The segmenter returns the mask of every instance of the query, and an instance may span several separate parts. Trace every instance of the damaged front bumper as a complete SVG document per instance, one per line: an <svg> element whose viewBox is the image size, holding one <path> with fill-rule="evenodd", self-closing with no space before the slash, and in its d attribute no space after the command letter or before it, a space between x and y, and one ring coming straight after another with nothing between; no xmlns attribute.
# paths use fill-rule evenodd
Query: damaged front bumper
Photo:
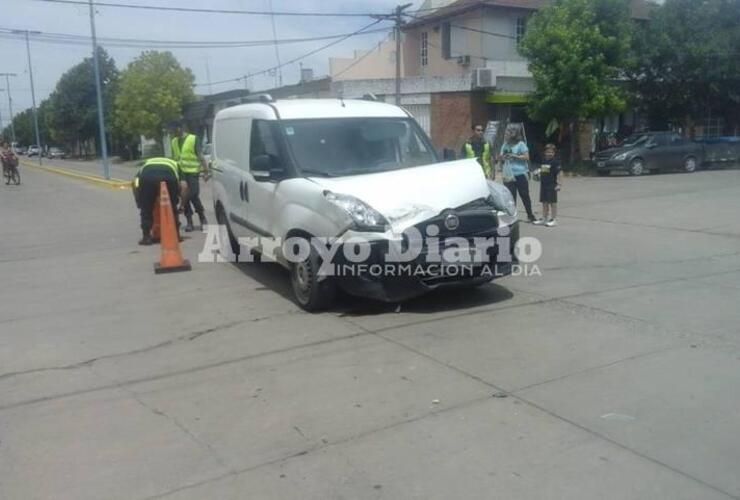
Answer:
<svg viewBox="0 0 740 500"><path fill-rule="evenodd" d="M509 225L488 227L484 230L459 234L440 234L436 240L424 240L420 254L411 261L398 262L391 258L391 242L384 239L377 239L369 243L369 258L358 264L348 261L344 251L337 252L333 261L335 274L331 277L340 288L350 294L388 302L398 302L422 295L438 288L447 288L475 286L512 273L513 266L517 264L514 250L519 237L519 223L515 222ZM474 250L482 240L495 242L484 246L472 261L451 262L433 258L444 254L453 240L465 239ZM436 250L428 245L429 241L439 245Z"/></svg>

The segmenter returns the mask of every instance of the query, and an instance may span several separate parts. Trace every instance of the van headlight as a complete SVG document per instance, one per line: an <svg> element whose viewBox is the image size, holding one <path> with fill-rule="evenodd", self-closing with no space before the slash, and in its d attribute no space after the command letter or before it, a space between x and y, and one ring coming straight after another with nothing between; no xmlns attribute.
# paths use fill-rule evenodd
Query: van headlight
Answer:
<svg viewBox="0 0 740 500"><path fill-rule="evenodd" d="M517 218L517 206L515 201L509 190L504 185L488 180L488 185L490 194L490 198L493 205L499 212L498 214L500 219L506 224L512 224Z"/></svg>
<svg viewBox="0 0 740 500"><path fill-rule="evenodd" d="M351 195L339 194L328 191L324 191L324 195L327 201L339 208L349 215L355 225L356 229L360 231L379 232L384 232L389 223L379 212L361 200Z"/></svg>

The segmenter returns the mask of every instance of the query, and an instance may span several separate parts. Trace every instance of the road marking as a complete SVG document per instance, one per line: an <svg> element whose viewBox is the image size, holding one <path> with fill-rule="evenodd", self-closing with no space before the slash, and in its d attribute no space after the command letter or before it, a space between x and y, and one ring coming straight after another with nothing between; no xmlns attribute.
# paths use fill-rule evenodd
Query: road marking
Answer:
<svg viewBox="0 0 740 500"><path fill-rule="evenodd" d="M106 187L114 189L125 189L130 187L130 182L118 179L105 179L99 176L92 175L83 173L79 171L65 169L54 167L37 165L24 161L20 161L20 164L25 167L49 172L89 182Z"/></svg>

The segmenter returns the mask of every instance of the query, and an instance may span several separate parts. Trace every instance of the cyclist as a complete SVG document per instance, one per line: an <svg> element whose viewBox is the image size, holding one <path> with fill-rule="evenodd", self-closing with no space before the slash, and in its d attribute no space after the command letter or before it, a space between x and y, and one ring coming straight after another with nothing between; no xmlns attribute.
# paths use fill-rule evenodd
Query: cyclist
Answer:
<svg viewBox="0 0 740 500"><path fill-rule="evenodd" d="M20 178L17 168L18 164L18 159L6 142L3 142L0 148L0 161L2 162L3 176L6 180L6 184L10 184L12 179L16 184L19 184Z"/></svg>

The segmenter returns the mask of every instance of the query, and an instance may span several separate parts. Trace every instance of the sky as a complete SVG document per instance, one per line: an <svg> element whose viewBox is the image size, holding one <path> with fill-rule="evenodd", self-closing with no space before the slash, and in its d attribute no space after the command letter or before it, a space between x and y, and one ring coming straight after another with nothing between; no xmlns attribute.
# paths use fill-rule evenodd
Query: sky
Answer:
<svg viewBox="0 0 740 500"><path fill-rule="evenodd" d="M147 11L97 6L96 29L98 37L206 41L243 41L273 39L270 17L247 15ZM172 51L182 65L190 68L195 76L197 94L209 94L244 87L243 82L207 86L208 72L212 83L268 68L277 64L274 46L210 49L176 49ZM91 36L88 6L48 3L36 0L0 0L0 28L16 29ZM91 46L73 45L56 45L31 41L31 52L37 105L52 92L58 80L65 71L91 54ZM371 18L307 17L275 17L277 38L301 38L353 32L372 22ZM31 95L25 44L25 40L0 38L0 73L18 73L10 82L13 100L13 112L17 113L31 106ZM398 2L394 0L272 0L274 11L390 13ZM303 60L304 67L313 69L316 77L328 74L328 57L350 57L355 49L366 49L374 46L387 35L380 33L353 37ZM240 10L268 10L270 0L98 0L110 3ZM330 42L330 40L280 46L280 57L283 62L299 56ZM115 60L119 71L140 54L141 49L107 47L101 44ZM263 90L275 86L275 76L252 77L249 84L251 90ZM297 63L283 68L283 84L297 83L300 71ZM6 91L0 93L0 110L4 125L8 123L9 111ZM383 22L378 27L392 26L390 22ZM0 87L5 89L5 81L2 77ZM417 8L422 2L418 0L413 4Z"/></svg>

